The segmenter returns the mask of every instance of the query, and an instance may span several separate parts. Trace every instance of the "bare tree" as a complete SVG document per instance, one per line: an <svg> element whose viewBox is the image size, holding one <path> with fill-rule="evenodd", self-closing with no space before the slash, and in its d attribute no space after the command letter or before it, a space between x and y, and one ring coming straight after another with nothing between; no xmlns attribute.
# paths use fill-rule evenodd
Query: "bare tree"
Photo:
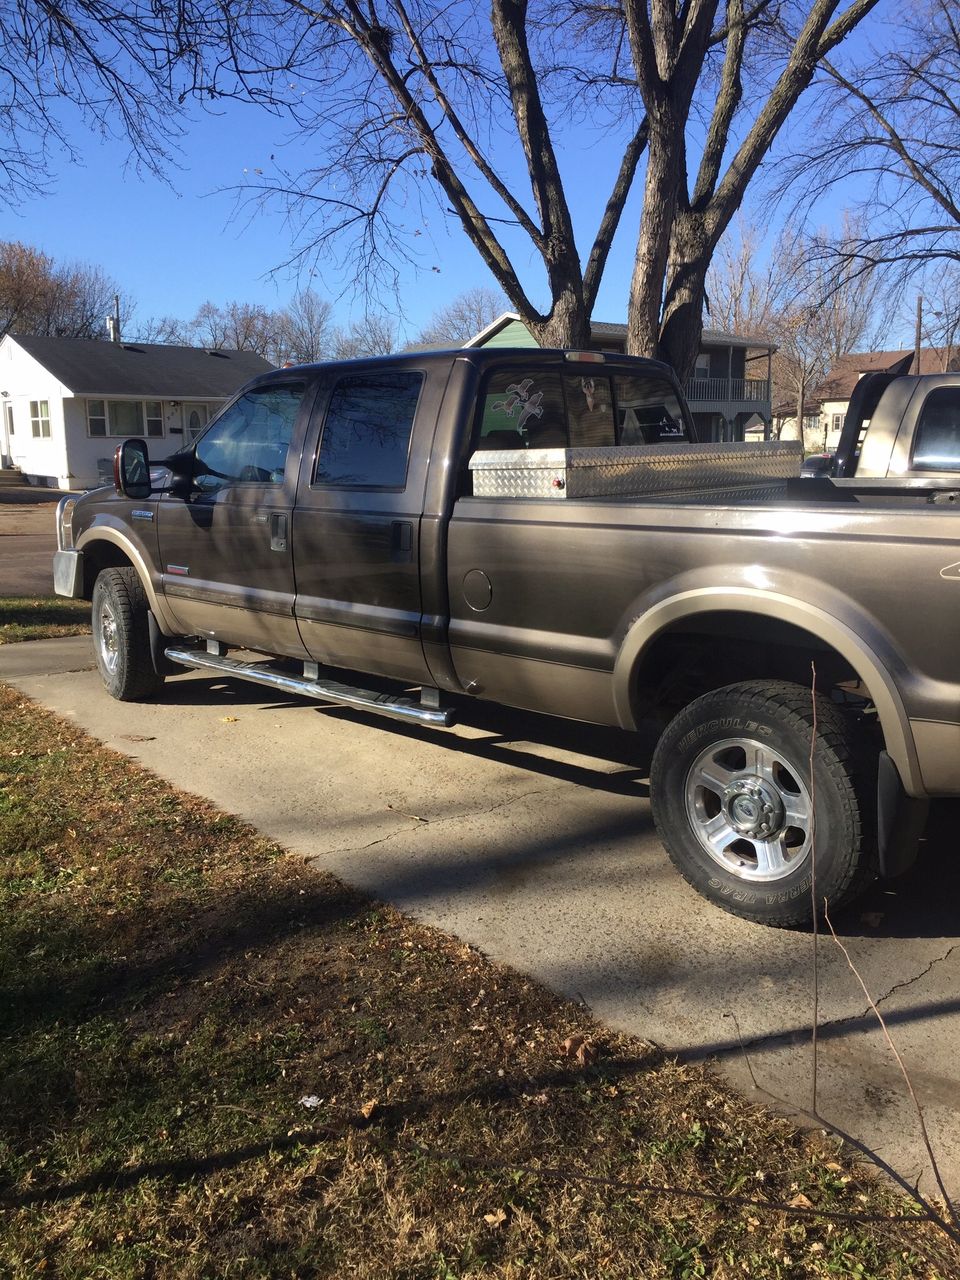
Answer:
<svg viewBox="0 0 960 1280"><path fill-rule="evenodd" d="M191 8L177 12L204 67L197 74L198 94L258 101L292 117L302 139L301 155L311 143L317 159L300 173L277 168L250 174L249 197L282 200L298 236L290 261L304 262L329 249L343 259L345 243L352 245L352 267L363 286L396 284L398 264L404 260L430 261L435 221L426 197L434 194L444 222L452 213L515 310L542 343L559 346L583 344L606 259L646 140L646 125L628 99L628 87L607 76L623 141L622 158L607 177L609 196L583 267L551 128L571 99L549 38L559 22L546 2L528 19L528 0L492 0L492 10L463 5L438 7L423 0L264 1L256 6L223 5L198 19ZM561 108L550 118L553 99L543 88L552 74ZM527 175L515 189L504 176L513 164ZM594 63L609 63L609 53L586 52ZM580 62L564 47L563 65Z"/></svg>
<svg viewBox="0 0 960 1280"><path fill-rule="evenodd" d="M878 54L872 49L864 65L845 70L828 60L822 65L821 108L810 131L810 143L785 171L785 180L819 192L853 177L862 196L865 225L859 238L845 247L845 257L869 270L881 265L903 281L930 261L960 262L960 27L955 0L908 0L898 13L893 46Z"/></svg>
<svg viewBox="0 0 960 1280"><path fill-rule="evenodd" d="M78 112L86 124L105 136L120 136L129 142L134 160L162 176L166 170L170 147L180 133L181 93L193 85L191 52L173 6L151 5L145 0L119 5L109 0L19 0L0 9L0 169L0 202L15 206L23 196L49 187L49 153L58 148L74 159L77 155L69 127Z"/></svg>
<svg viewBox="0 0 960 1280"><path fill-rule="evenodd" d="M7 332L45 336L84 338L100 338L106 335L106 316L114 312L114 298L120 291L115 281L99 267L82 263L58 265L51 256L19 243L0 243L0 336ZM129 319L131 304L125 299L121 311L121 323Z"/></svg>
<svg viewBox="0 0 960 1280"><path fill-rule="evenodd" d="M136 0L121 13L104 9L100 0L70 0L77 10L28 5L29 33L8 20L9 67L26 62L33 97L10 100L35 104L17 127L38 129L45 120L43 50L52 47L53 84L110 127L113 117L150 164L175 123L178 102L190 92L205 102L227 96L254 102L293 118L304 153L311 145L317 159L300 172L254 170L250 195L283 199L299 236L291 260L302 260L353 238L357 279L396 278L398 263L432 241L433 225L423 198L432 191L444 218L452 213L517 313L542 344L583 345L615 232L644 152L648 153L629 321L629 349L664 356L686 375L698 348L705 273L720 237L817 65L878 2L869 0L812 0L807 10L776 0L696 0L679 6L660 0L624 0L612 7L592 0L492 0L490 11L467 5L436 6L421 0L267 0L249 4ZM621 141L621 160L605 177L607 201L586 253L580 252L557 152L556 132L585 110ZM693 190L686 182L688 153L701 153ZM513 186L504 175L525 169L525 180Z"/></svg>
<svg viewBox="0 0 960 1280"><path fill-rule="evenodd" d="M333 332L332 354L335 359L349 359L390 354L397 348L397 333L396 326L388 317L378 314L370 314L361 321L355 322L345 329L339 328Z"/></svg>
<svg viewBox="0 0 960 1280"><path fill-rule="evenodd" d="M960 358L960 267L952 265L938 275L937 281L926 289L922 307L922 337L924 344L934 349L938 354L940 368L944 371L956 370Z"/></svg>
<svg viewBox="0 0 960 1280"><path fill-rule="evenodd" d="M289 305L279 313L277 326L279 346L277 363L311 363L327 359L331 352L334 339L331 304L310 288L296 294Z"/></svg>
<svg viewBox="0 0 960 1280"><path fill-rule="evenodd" d="M761 334L778 345L773 360L774 402L793 404L798 437L802 439L802 424L809 407L810 393L842 357L876 341L891 311L889 287L878 272L862 270L852 265L836 267L844 247L860 236L859 224L846 219L844 232L833 241L824 235L809 237L788 226L769 255L758 252L759 233L752 224L742 224L721 244L707 280L713 320L740 332Z"/></svg>
<svg viewBox="0 0 960 1280"><path fill-rule="evenodd" d="M503 294L484 286L479 286L462 293L445 306L435 312L426 326L418 336L418 341L423 344L448 343L453 346L460 345L484 329L508 308L507 300Z"/></svg>
<svg viewBox="0 0 960 1280"><path fill-rule="evenodd" d="M695 0L679 7L656 0L624 0L623 18L649 123L648 157L628 324L628 348L636 353L661 355L686 377L695 361L704 301L706 272L720 239L740 206L749 185L796 104L813 79L817 66L873 9L878 0L815 0L807 7L727 0L723 16L718 19L718 0ZM686 179L691 122L705 132L692 186Z"/></svg>
<svg viewBox="0 0 960 1280"><path fill-rule="evenodd" d="M208 301L200 306L193 318L178 329L174 322L170 329L187 345L193 345L211 349L250 350L270 360L275 356L281 343L279 336L282 326L282 317L261 305L236 301L221 305Z"/></svg>

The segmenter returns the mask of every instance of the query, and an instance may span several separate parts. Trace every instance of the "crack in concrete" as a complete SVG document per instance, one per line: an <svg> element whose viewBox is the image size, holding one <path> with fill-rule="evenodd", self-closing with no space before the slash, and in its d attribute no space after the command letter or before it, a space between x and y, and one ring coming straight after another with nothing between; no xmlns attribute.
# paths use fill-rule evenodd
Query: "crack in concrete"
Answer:
<svg viewBox="0 0 960 1280"><path fill-rule="evenodd" d="M501 809L508 808L519 801L529 799L558 789L554 787L523 792L485 808L472 809L458 814L443 816L434 819L420 820L413 817L407 819L415 825L411 827L398 828L368 843L327 850L324 854L316 854L310 861L316 861L334 854L340 855L362 852L392 840L414 829L424 829L430 826L438 826L452 822L457 822L491 814Z"/></svg>
<svg viewBox="0 0 960 1280"><path fill-rule="evenodd" d="M804 1028L758 1035L742 1042L742 1048L746 1050L761 1049L801 1043L812 1035L812 1023ZM897 992L907 988L924 978L937 966L945 962L960 945L959 941L950 945L944 953L933 957L920 972L895 984L882 995L874 997L874 1002L878 1009ZM841 1027L848 1023L862 1022L873 1019L876 1026L874 1011L868 1004L860 1011L818 1022L818 1031Z"/></svg>
<svg viewBox="0 0 960 1280"><path fill-rule="evenodd" d="M886 993L879 997L875 997L875 1003L878 1007L885 1001L889 1000L892 995L898 991L909 987L924 978L937 966L948 960L954 951L960 946L960 941L951 944L943 955L933 957L922 971L893 985Z"/></svg>

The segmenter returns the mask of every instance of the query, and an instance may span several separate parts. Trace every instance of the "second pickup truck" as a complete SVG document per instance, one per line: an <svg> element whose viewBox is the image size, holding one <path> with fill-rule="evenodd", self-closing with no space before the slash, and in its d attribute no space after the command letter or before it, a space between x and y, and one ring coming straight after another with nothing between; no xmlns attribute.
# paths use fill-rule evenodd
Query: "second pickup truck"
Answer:
<svg viewBox="0 0 960 1280"><path fill-rule="evenodd" d="M107 691L121 700L156 696L166 676L191 667L443 728L471 697L631 731L653 716L662 729L649 774L656 827L678 869L701 893L725 909L770 925L798 925L852 898L877 875L904 871L915 854L930 796L960 795L960 525L949 478L877 489L851 481L799 481L799 445L698 445L678 384L662 364L599 353L485 349L277 370L245 386L191 446L151 467L143 440L119 446L115 486L60 503L55 577L58 593L92 600L95 653ZM396 695L372 692L344 670L395 680Z"/></svg>

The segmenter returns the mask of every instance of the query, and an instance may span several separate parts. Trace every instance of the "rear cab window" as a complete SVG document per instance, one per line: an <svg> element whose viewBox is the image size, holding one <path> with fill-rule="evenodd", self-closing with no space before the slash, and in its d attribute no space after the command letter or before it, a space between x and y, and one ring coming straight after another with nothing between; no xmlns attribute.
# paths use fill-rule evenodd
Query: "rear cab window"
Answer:
<svg viewBox="0 0 960 1280"><path fill-rule="evenodd" d="M911 469L937 471L960 471L960 387L940 387L931 391L925 399L917 424L913 445Z"/></svg>
<svg viewBox="0 0 960 1280"><path fill-rule="evenodd" d="M476 449L561 448L603 448L627 445L673 443L687 439L682 407L670 382L655 375L620 374L606 371L562 374L558 371L526 371L521 364L489 372L483 382L474 440Z"/></svg>

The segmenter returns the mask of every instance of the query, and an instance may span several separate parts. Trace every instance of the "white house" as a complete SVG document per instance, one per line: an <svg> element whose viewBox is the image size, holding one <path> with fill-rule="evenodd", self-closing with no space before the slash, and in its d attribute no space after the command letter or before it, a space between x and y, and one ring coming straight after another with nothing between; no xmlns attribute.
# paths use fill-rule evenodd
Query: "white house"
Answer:
<svg viewBox="0 0 960 1280"><path fill-rule="evenodd" d="M194 437L213 414L245 381L274 367L253 352L9 334L0 341L0 467L17 468L30 483L62 489L90 488L109 477L115 445L119 439L138 435L156 442L157 457L173 452Z"/></svg>

